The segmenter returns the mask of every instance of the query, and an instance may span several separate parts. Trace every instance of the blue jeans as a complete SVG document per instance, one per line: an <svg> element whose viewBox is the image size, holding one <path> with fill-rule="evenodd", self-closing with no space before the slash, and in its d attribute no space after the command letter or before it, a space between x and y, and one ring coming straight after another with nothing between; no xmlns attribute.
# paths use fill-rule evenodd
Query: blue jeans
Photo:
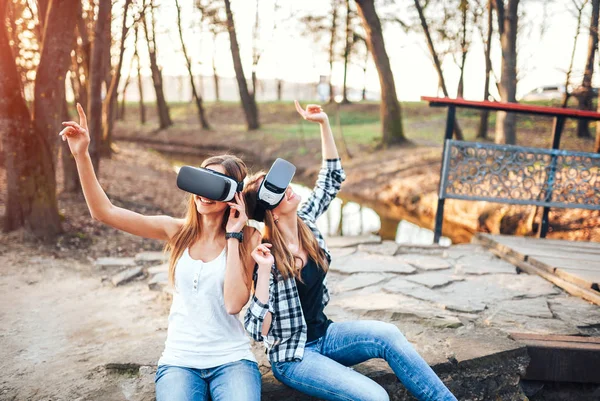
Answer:
<svg viewBox="0 0 600 401"><path fill-rule="evenodd" d="M421 401L457 401L430 367L420 356L395 325L377 321L351 321L331 324L323 337L307 345L302 361L292 362L272 362L272 369L275 377L286 385L311 396L326 400L361 401L389 401L389 395L378 383L348 367L373 358L382 358L386 360L398 378L412 395Z"/></svg>
<svg viewBox="0 0 600 401"><path fill-rule="evenodd" d="M209 401L227 401L231 400L248 401L260 401L261 395L261 376L257 363L246 360L242 360L207 369L197 369L167 365L158 366L155 379L157 401Z"/></svg>

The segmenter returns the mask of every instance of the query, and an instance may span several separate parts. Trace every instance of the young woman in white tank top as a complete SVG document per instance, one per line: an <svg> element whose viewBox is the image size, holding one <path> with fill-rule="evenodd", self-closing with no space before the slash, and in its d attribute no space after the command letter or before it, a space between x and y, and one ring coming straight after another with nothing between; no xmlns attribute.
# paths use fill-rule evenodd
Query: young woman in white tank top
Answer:
<svg viewBox="0 0 600 401"><path fill-rule="evenodd" d="M170 251L169 278L175 289L169 319L168 333L164 351L159 361L155 382L157 401L212 400L259 401L261 392L261 375L238 315L249 298L254 263L248 252L260 243L260 233L246 225L247 219L243 197L236 193L235 202L216 202L190 194L186 216L182 219L165 216L146 216L112 205L97 180L88 150L90 139L86 117L82 108L77 105L81 123L66 122L60 134L67 143L75 158L84 195L92 217L113 227L135 235L167 241L166 248ZM232 177L238 182L243 180L247 173L245 163L230 154L206 159L202 166ZM226 238L226 233L242 232L244 239Z"/></svg>

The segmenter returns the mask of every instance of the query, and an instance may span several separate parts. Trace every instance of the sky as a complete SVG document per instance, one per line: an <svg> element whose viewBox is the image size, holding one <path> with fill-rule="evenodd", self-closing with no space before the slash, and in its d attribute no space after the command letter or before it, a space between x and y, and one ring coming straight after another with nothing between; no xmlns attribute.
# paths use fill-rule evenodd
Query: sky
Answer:
<svg viewBox="0 0 600 401"><path fill-rule="evenodd" d="M260 24L259 40L262 56L257 69L259 79L278 78L294 82L318 82L320 75L329 75L329 61L323 44L329 40L328 36L308 33L293 15L319 14L330 9L329 2L321 0L278 0L279 10L274 13L274 0L259 0ZM571 0L521 0L518 52L519 83L517 89L518 98L538 86L563 84L570 59L576 27L576 18ZM421 30L406 32L398 23L386 23L384 31L384 39L394 75L398 97L404 101L418 100L423 95L437 95L438 80ZM199 26L200 14L193 6L194 0L180 0L183 8L183 21L185 41L193 62L193 70L195 74L212 75L212 57L214 53L219 76L233 77L234 73L227 33L220 34L214 44L209 33L202 33ZM176 26L177 19L173 0L162 1L158 12L158 59L165 75L187 75ZM252 32L255 19L256 0L231 0L246 78L250 77L252 58ZM484 54L479 32L475 30L471 36L471 43L465 69L465 99L482 100L484 79ZM395 0L396 7L384 6L376 0L379 12L396 11L391 13L406 21L414 21L416 14L412 0ZM587 53L588 30L583 28L576 49L574 80L580 82L583 64ZM459 70L452 58L448 56L443 61L444 74L451 96L455 96ZM350 65L348 84L361 89L365 78L361 65ZM366 82L368 90L380 91L376 68L371 58L367 69ZM493 68L499 78L501 66L499 40L495 36L492 51ZM341 84L343 77L343 60L339 59L333 67L333 83ZM133 34L128 39L124 64L126 69L133 51ZM150 75L147 58L143 57L143 75ZM584 16L583 25L589 25L590 6ZM274 20L278 23L273 31Z"/></svg>

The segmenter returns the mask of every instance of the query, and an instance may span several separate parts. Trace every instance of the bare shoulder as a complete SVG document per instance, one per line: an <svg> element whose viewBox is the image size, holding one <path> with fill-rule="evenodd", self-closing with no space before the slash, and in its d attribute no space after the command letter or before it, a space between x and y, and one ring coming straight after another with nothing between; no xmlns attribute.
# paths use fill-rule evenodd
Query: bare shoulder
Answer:
<svg viewBox="0 0 600 401"><path fill-rule="evenodd" d="M181 218L176 218L168 216L165 216L165 230L167 235L169 239L176 235L181 229L185 223L185 219Z"/></svg>

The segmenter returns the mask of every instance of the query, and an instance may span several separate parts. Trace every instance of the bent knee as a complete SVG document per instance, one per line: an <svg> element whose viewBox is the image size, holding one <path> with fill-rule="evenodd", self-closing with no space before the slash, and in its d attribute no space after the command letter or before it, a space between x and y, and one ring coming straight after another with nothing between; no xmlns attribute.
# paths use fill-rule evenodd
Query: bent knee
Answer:
<svg viewBox="0 0 600 401"><path fill-rule="evenodd" d="M364 400L373 401L388 401L390 400L389 396L387 392L382 386L378 385L374 386L373 386L368 397Z"/></svg>
<svg viewBox="0 0 600 401"><path fill-rule="evenodd" d="M384 322L378 322L378 324L373 327L374 333L374 337L384 343L388 344L395 341L407 341L406 339L398 327L393 324Z"/></svg>

